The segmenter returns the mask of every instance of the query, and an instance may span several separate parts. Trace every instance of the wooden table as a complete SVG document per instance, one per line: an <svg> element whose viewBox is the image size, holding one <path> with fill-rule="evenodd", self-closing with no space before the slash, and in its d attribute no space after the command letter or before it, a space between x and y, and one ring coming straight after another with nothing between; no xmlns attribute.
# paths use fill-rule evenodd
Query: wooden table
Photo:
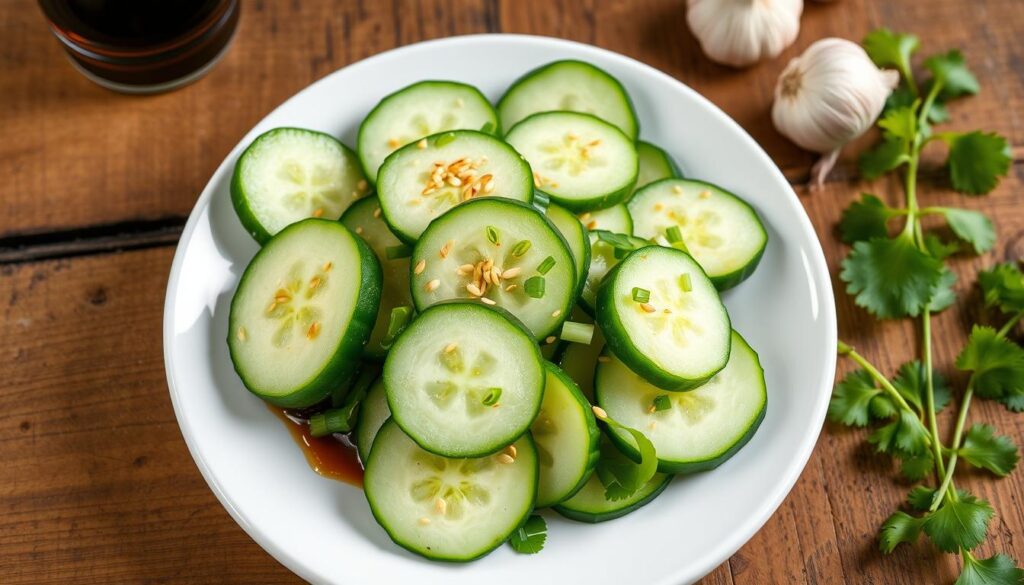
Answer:
<svg viewBox="0 0 1024 585"><path fill-rule="evenodd" d="M981 81L983 94L953 106L953 128L987 128L1005 134L1017 148L1012 173L990 197L966 200L948 191L933 160L923 178L925 201L962 203L989 212L1001 233L997 250L980 258L956 259L962 302L935 321L937 365L960 383L950 364L978 312L977 294L969 294L977 267L1024 255L1024 164L1020 161L1024 135L1024 20L1018 0L934 0L930 2L845 0L806 6L800 38L781 58L738 72L705 60L686 27L683 0L432 0L421 2L255 0L245 3L238 36L226 58L203 81L169 94L145 98L115 95L93 85L69 67L32 0L0 1L0 300L4 310L0 335L0 583L296 582L296 578L253 543L220 506L196 470L177 428L165 384L160 336L164 288L177 237L201 187L240 136L278 103L319 77L368 55L424 39L483 32L520 32L563 37L606 47L649 63L698 89L742 124L790 177L822 241L833 272L847 249L836 240L835 225L843 207L862 190L899 195L895 181L859 181L848 154L825 188L811 193L805 183L811 158L775 133L767 116L774 80L788 59L824 35L858 39L877 25L919 33L926 53L959 46ZM862 433L826 425L810 463L784 504L752 540L704 581L715 584L822 583L952 583L957 561L921 543L886 557L877 552L876 528L906 495L890 461L873 454ZM888 372L913 355L919 338L911 321L876 323L840 291L837 296L841 333ZM998 482L966 471L958 481L991 501L999 513L980 552L1004 551L1024 560L1023 473ZM1024 419L982 400L969 418L993 421L1005 434L1024 436Z"/></svg>

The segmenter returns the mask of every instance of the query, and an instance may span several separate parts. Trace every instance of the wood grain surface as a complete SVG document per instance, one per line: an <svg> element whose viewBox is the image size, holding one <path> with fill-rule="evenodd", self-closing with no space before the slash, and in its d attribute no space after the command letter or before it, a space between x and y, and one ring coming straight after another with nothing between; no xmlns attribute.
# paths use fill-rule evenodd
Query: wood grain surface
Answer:
<svg viewBox="0 0 1024 585"><path fill-rule="evenodd" d="M683 0L270 1L245 1L238 35L228 55L206 78L177 92L144 98L115 95L93 85L70 68L32 0L0 1L0 280L0 540L0 583L290 583L298 580L250 540L221 507L198 474L174 421L164 377L160 336L163 296L174 243L199 191L236 141L268 111L305 85L348 63L393 47L427 39L467 33L516 32L562 37L602 46L642 60L693 86L742 123L791 179L822 241L833 275L847 249L836 238L835 225L843 207L862 191L899 195L899 185L890 180L863 182L851 164L856 144L824 189L811 191L804 185L812 157L778 136L767 117L774 81L789 57L824 35L856 39L880 25L920 34L924 52L960 47L982 83L982 94L953 106L951 128L984 128L1005 134L1020 154L1024 148L1024 22L1019 0L934 0L930 2L849 0L807 5L798 42L780 58L739 72L705 60L686 28ZM809 464L779 511L750 542L703 581L708 584L831 583L951 583L957 572L956 559L922 544L884 556L877 552L876 528L903 499L909 486L896 480L894 465L865 444L863 432L826 425ZM984 319L972 281L977 268L1024 255L1024 162L1017 160L1000 188L989 197L966 199L949 192L933 157L924 172L921 198L929 204L955 203L987 211L1000 232L997 250L978 258L957 258L959 303L934 321L936 364L956 382L963 382L950 366L971 324ZM887 372L914 355L920 338L911 321L878 323L853 304L834 277L841 334ZM965 470L957 481L992 502L998 513L981 553L1006 552L1024 561L1024 480L1020 473L999 481ZM971 409L970 420L991 420L1006 434L1024 437L1024 418L981 400Z"/></svg>

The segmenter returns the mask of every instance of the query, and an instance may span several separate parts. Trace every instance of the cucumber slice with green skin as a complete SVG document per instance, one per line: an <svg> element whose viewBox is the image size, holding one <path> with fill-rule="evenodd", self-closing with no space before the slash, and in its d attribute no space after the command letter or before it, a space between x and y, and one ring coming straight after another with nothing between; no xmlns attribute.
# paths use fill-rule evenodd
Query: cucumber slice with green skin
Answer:
<svg viewBox="0 0 1024 585"><path fill-rule="evenodd" d="M636 145L639 161L639 171L635 189L639 189L653 182L667 178L679 178L683 176L678 166L668 153L659 147L644 141L638 141Z"/></svg>
<svg viewBox="0 0 1024 585"><path fill-rule="evenodd" d="M585 212L579 215L580 220L588 230L602 230L620 234L633 235L633 221L625 204L618 204L608 208L589 212Z"/></svg>
<svg viewBox="0 0 1024 585"><path fill-rule="evenodd" d="M598 403L620 424L642 431L654 444L659 461L658 470L665 473L688 473L712 469L720 465L745 445L756 432L766 413L767 395L763 371L757 354L735 330L731 336L732 348L728 365L707 383L689 392L671 392L662 390L646 382L613 356L597 365L596 388ZM631 436L611 428L611 437L618 447L635 459L639 457ZM666 409L656 410L655 399L661 400Z"/></svg>
<svg viewBox="0 0 1024 585"><path fill-rule="evenodd" d="M531 166L535 186L547 194L552 201L570 210L578 212L606 208L624 201L631 193L636 180L638 164L634 143L616 127L591 115L572 112L545 112L534 114L515 125L506 135L507 142L523 155Z"/></svg>
<svg viewBox="0 0 1024 585"><path fill-rule="evenodd" d="M507 453L472 459L453 459L432 454L422 449L404 433L392 419L382 426L374 440L364 477L364 490L373 515L395 543L410 551L433 560L450 561L469 561L483 556L505 542L533 510L538 474L536 450L528 432L514 442L514 457Z"/></svg>
<svg viewBox="0 0 1024 585"><path fill-rule="evenodd" d="M768 238L763 225L754 209L739 197L710 183L686 179L665 179L651 184L637 191L627 206L633 218L635 235L646 238L656 238L659 243L666 245L665 232L672 226L678 226L687 249L700 264L719 290L725 290L737 285L751 275L762 257Z"/></svg>
<svg viewBox="0 0 1024 585"><path fill-rule="evenodd" d="M582 522L595 523L611 520L624 516L648 504L664 491L672 479L671 475L660 473L655 474L650 481L628 498L613 501L605 497L605 488L595 472L587 482L574 496L554 507L555 511L568 518ZM624 462L628 459L606 439L602 439L600 449L600 458L613 458Z"/></svg>
<svg viewBox="0 0 1024 585"><path fill-rule="evenodd" d="M550 221L530 206L502 198L481 198L460 205L431 223L414 248L413 257L412 293L417 309L422 310L438 302L453 299L468 299L506 309L524 323L537 339L543 339L555 332L570 312L577 288L575 263L566 241ZM529 296L536 293L532 283L543 282L543 297Z"/></svg>
<svg viewBox="0 0 1024 585"><path fill-rule="evenodd" d="M445 457L478 457L496 452L511 443L528 429L540 408L545 377L539 348L522 324L505 311L471 302L454 301L432 306L421 313L398 338L385 361L383 372L388 404L394 420L422 448Z"/></svg>
<svg viewBox="0 0 1024 585"><path fill-rule="evenodd" d="M652 245L631 252L610 271L599 288L597 302L597 321L613 354L646 380L663 389L679 391L696 387L708 380L726 366L729 358L731 326L729 316L714 286L691 255L676 249ZM633 298L644 291L650 297L644 303Z"/></svg>
<svg viewBox="0 0 1024 585"><path fill-rule="evenodd" d="M379 263L366 243L338 222L319 219L307 219L286 227L259 250L242 275L230 307L228 343L232 362L244 385L254 394L275 405L288 408L302 408L312 406L329 396L340 381L350 377L358 366L358 359L370 334L380 301L382 276Z"/></svg>
<svg viewBox="0 0 1024 585"><path fill-rule="evenodd" d="M540 472L536 504L538 508L551 506L567 499L583 487L593 471L599 456L598 443L600 435L591 406L578 387L566 373L551 363L545 363L546 381L541 409L531 427L531 433L536 444Z"/></svg>
<svg viewBox="0 0 1024 585"><path fill-rule="evenodd" d="M365 118L360 127L357 142L359 158L367 178L372 182L376 182L378 169L389 154L401 147L433 134L451 130L483 130L489 133L500 134L496 112L484 95L476 88L466 84L450 81L422 81L408 86L383 98Z"/></svg>
<svg viewBox="0 0 1024 585"><path fill-rule="evenodd" d="M620 258L616 258L617 252L615 247L600 238L600 229L590 232L591 254L591 261L586 281L579 299L579 304L589 315L594 316L596 309L598 287L611 269L620 262ZM631 244L639 248L651 244L645 240L639 238L627 236ZM621 256L622 252L617 253Z"/></svg>
<svg viewBox="0 0 1024 585"><path fill-rule="evenodd" d="M591 114L616 126L633 141L637 137L639 127L635 111L630 97L620 82L602 69L588 63L572 60L564 60L550 63L530 71L513 83L499 102L497 108L503 128L508 129L532 114L550 111L571 111Z"/></svg>
<svg viewBox="0 0 1024 585"><path fill-rule="evenodd" d="M574 297L578 297L585 282L585 278L589 271L590 257L590 243L587 233L579 219L568 211L558 205L549 205L546 211L547 216L565 239L572 255L576 269L577 287Z"/></svg>
<svg viewBox="0 0 1024 585"><path fill-rule="evenodd" d="M306 218L338 219L348 206L368 192L368 185L353 152L332 136L316 131L297 128L276 128L257 137L242 154L235 166L230 188L233 206L246 231L262 245L286 226Z"/></svg>
<svg viewBox="0 0 1024 585"><path fill-rule="evenodd" d="M485 133L465 130L435 134L403 147L388 156L378 174L377 189L385 220L398 238L409 244L414 243L433 220L458 204L475 198L498 197L529 203L533 200L534 194L532 173L526 160L508 144Z"/></svg>
<svg viewBox="0 0 1024 585"><path fill-rule="evenodd" d="M374 383L370 390L359 406L359 410L356 429L356 441L358 453L364 467L368 461L372 445L379 430L391 414L388 406L383 378L379 377Z"/></svg>
<svg viewBox="0 0 1024 585"><path fill-rule="evenodd" d="M378 199L374 197L367 197L352 205L341 218L341 222L367 242L376 256L382 268L383 284L379 311L369 340L363 351L364 357L381 361L389 349L381 345L387 334L392 308L413 305L409 282L409 257L388 259L388 249L402 245L401 241L396 238L382 218Z"/></svg>

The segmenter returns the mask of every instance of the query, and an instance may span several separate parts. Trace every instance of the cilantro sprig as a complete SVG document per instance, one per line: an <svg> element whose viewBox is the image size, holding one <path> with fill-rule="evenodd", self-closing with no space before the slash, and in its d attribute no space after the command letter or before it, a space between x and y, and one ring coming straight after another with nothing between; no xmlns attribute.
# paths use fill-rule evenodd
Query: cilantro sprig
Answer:
<svg viewBox="0 0 1024 585"><path fill-rule="evenodd" d="M546 541L547 535L547 526L544 518L536 514L532 514L514 531L509 540L510 546L517 552L523 554L536 554L542 550Z"/></svg>
<svg viewBox="0 0 1024 585"><path fill-rule="evenodd" d="M847 207L838 226L841 238L852 247L839 275L857 304L880 319L920 317L922 333L921 360L906 362L891 380L845 342L839 342L838 352L861 366L837 383L828 410L830 420L847 426L872 427L867 439L878 451L900 460L902 476L923 483L910 490L907 509L894 512L882 525L879 535L881 550L889 554L901 543L915 542L923 535L942 551L961 555L964 567L956 585L1020 585L1024 575L1014 559L1001 553L981 560L971 553L985 539L995 511L988 502L956 487L955 474L961 460L1001 478L1011 473L1020 461L1019 449L1014 441L986 423L966 424L973 397L998 401L1012 411L1024 411L1024 349L1007 336L1024 316L1024 275L1017 264L1001 264L979 274L978 281L993 325L976 324L954 365L968 375L960 400L951 442L942 443L935 414L952 401L952 388L932 366L931 315L954 304L956 275L944 261L957 252L985 253L995 246L997 232L991 220L979 211L954 207L929 207L918 204L916 189L922 150L931 143L946 144L949 185L965 195L983 195L993 190L1009 169L1011 158L1006 139L986 131L936 132L932 126L949 119L948 104L958 98L979 93L979 84L956 49L924 59L923 68L931 75L919 83L911 61L920 44L916 36L880 29L864 38L864 47L876 65L900 71L901 83L891 96L878 123L883 139L858 160L863 177L870 179L892 172L904 172L904 200L902 206L891 206L881 197L867 192ZM955 239L948 240L922 228L922 217L942 217Z"/></svg>

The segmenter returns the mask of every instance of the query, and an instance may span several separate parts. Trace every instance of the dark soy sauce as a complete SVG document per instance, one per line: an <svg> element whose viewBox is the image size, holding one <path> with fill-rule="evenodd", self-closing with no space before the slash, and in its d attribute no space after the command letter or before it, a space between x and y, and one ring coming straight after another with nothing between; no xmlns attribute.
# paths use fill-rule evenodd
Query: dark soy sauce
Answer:
<svg viewBox="0 0 1024 585"><path fill-rule="evenodd" d="M87 77L109 88L131 92L163 91L194 80L216 61L228 44L237 25L239 13L238 0L40 0L40 4L55 34L67 51L72 61Z"/></svg>

